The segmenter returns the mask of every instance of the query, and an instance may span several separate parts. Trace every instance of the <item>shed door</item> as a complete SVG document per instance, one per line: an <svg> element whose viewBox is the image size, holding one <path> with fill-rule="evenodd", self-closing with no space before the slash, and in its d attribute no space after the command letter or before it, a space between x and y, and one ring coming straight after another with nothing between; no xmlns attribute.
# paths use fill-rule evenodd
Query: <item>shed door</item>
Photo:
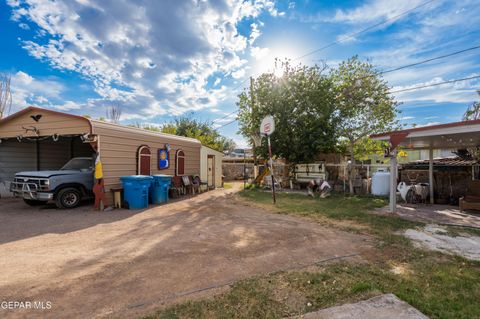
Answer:
<svg viewBox="0 0 480 319"><path fill-rule="evenodd" d="M207 178L208 186L211 187L215 187L215 166L214 164L215 160L215 156L211 155L208 155L207 160Z"/></svg>
<svg viewBox="0 0 480 319"><path fill-rule="evenodd" d="M137 173L140 175L150 175L150 168L151 154L150 150L148 146L141 146L138 151L138 169Z"/></svg>

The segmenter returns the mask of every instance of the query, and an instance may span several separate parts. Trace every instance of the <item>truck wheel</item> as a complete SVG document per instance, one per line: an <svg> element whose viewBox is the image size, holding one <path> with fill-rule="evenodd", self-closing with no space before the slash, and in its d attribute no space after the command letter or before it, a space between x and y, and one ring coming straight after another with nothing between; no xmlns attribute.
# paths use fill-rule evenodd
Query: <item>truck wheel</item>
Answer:
<svg viewBox="0 0 480 319"><path fill-rule="evenodd" d="M80 204L81 200L81 193L78 189L74 188L64 188L59 191L56 197L56 198L55 202L57 207L61 209L68 209L76 207Z"/></svg>
<svg viewBox="0 0 480 319"><path fill-rule="evenodd" d="M26 204L30 206L36 206L43 205L47 203L47 201L34 200L30 199L23 199Z"/></svg>

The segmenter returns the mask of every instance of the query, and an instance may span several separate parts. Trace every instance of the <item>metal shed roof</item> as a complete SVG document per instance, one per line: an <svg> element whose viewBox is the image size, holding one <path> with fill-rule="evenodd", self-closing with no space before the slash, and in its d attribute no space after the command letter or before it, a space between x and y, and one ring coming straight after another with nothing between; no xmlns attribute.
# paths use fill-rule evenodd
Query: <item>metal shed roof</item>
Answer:
<svg viewBox="0 0 480 319"><path fill-rule="evenodd" d="M91 134L96 134L95 129L103 129L121 131L129 133L147 135L151 136L167 138L171 140L185 141L196 144L202 144L197 139L180 136L158 132L151 131L140 128L127 126L123 125L110 123L108 122L91 119L84 116L75 115L63 112L60 112L48 109L31 106L29 106L0 120L0 125L33 111L45 112L48 113L63 116L67 118L80 119L84 121L89 125ZM68 123L65 123L65 126L68 126Z"/></svg>
<svg viewBox="0 0 480 319"><path fill-rule="evenodd" d="M430 126L412 128L408 129L371 135L371 139L387 141L397 142L395 146L399 145L408 149L427 149L432 148L436 149L447 148L460 148L475 147L480 144L480 120L474 120L470 121L463 121Z"/></svg>
<svg viewBox="0 0 480 319"><path fill-rule="evenodd" d="M454 157L438 158L434 158L433 161L433 165L436 166L441 166L446 167L444 166L459 167L472 166L477 164L477 161L475 160L462 159L461 157L456 156ZM403 167L408 166L408 167L415 166L429 166L429 160L417 160L419 161L414 161L402 164Z"/></svg>
<svg viewBox="0 0 480 319"><path fill-rule="evenodd" d="M162 137L174 140L186 141L197 144L202 144L199 140L192 138L186 137L170 134L148 130L141 128L116 124L99 120L89 119L92 125L93 129L93 134L96 134L96 129L108 129L126 132L132 134L132 133L136 134L140 134L159 137Z"/></svg>

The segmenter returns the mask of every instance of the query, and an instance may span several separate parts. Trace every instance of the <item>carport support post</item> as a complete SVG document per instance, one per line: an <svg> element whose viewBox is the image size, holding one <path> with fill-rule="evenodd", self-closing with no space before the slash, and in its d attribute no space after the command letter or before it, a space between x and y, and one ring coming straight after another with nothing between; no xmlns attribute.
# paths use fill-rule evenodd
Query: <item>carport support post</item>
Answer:
<svg viewBox="0 0 480 319"><path fill-rule="evenodd" d="M433 149L434 148L430 147L429 152L429 183L430 199L430 203L433 204L434 204L434 189L433 166Z"/></svg>
<svg viewBox="0 0 480 319"><path fill-rule="evenodd" d="M391 213L395 213L396 211L396 200L397 178L397 159L396 154L397 154L396 150L393 150L391 154L390 163L390 194L389 209Z"/></svg>

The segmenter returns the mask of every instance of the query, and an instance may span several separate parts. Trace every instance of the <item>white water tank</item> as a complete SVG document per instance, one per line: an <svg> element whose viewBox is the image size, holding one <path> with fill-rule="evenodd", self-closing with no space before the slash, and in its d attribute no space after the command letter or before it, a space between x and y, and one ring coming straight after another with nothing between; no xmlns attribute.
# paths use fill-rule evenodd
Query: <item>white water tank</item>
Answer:
<svg viewBox="0 0 480 319"><path fill-rule="evenodd" d="M378 170L380 171L375 172L372 177L372 184L371 191L372 189L372 194L376 196L388 196L390 193L390 172L382 170Z"/></svg>

